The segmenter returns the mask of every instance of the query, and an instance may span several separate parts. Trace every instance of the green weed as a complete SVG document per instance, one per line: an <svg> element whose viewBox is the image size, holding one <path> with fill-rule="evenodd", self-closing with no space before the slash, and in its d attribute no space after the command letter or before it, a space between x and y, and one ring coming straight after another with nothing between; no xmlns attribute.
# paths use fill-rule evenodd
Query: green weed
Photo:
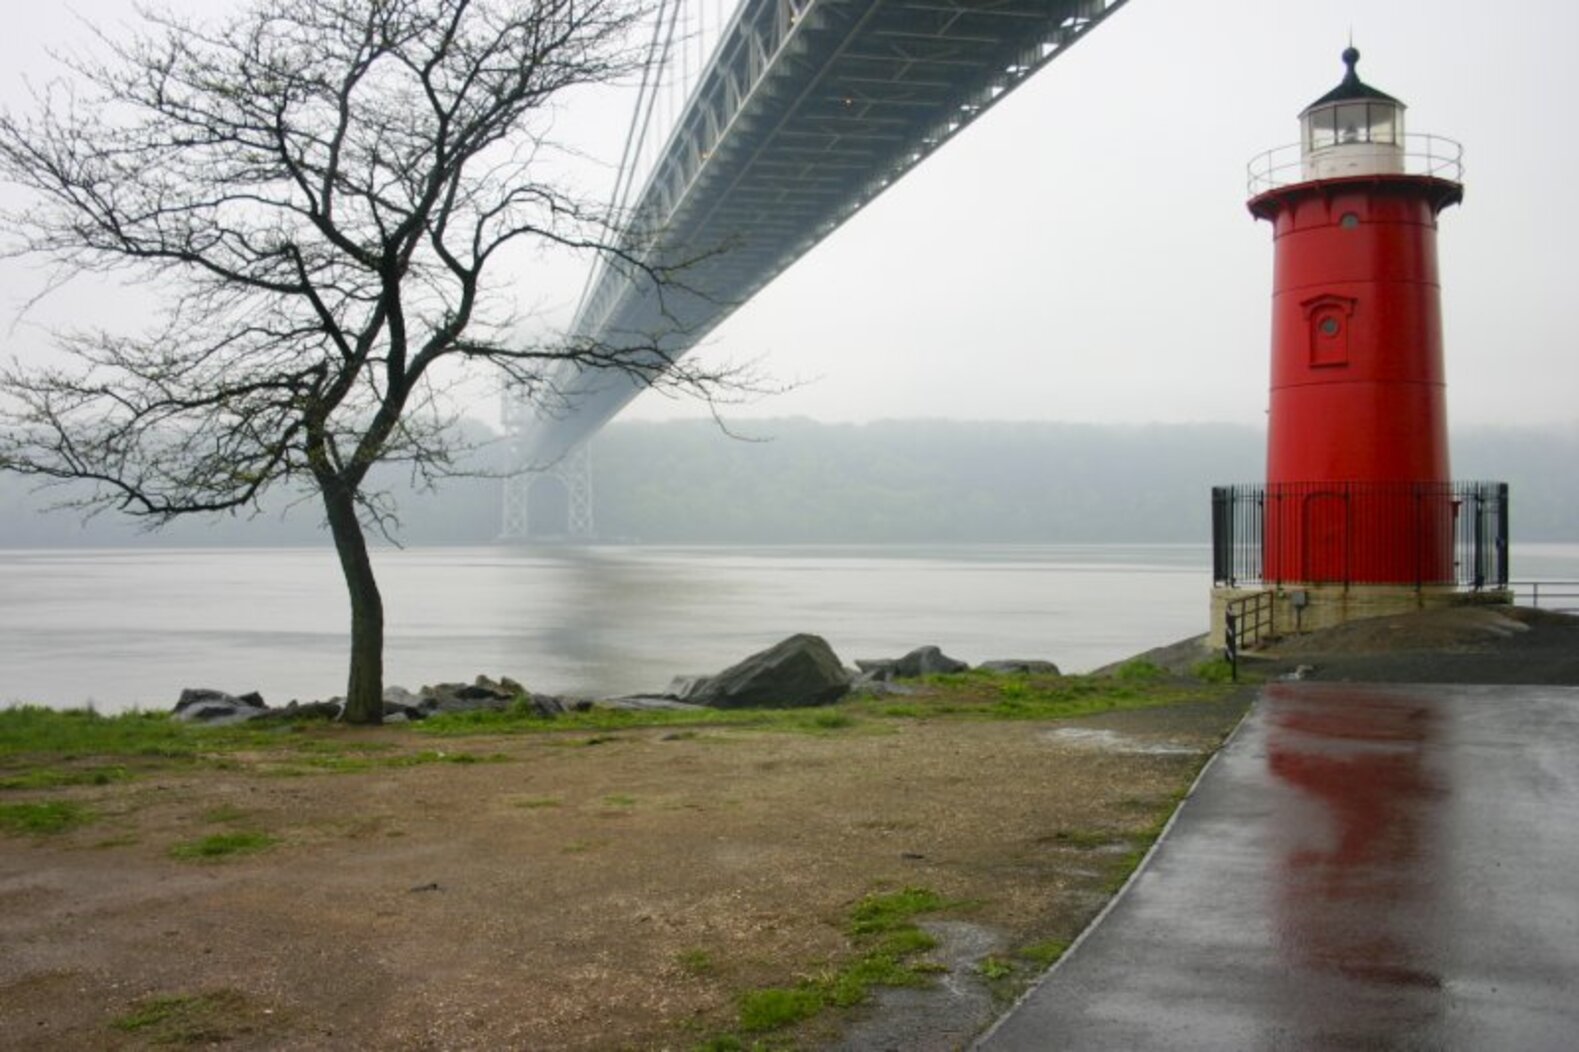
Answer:
<svg viewBox="0 0 1579 1052"><path fill-rule="evenodd" d="M181 842L171 846L168 853L174 858L184 860L212 861L233 856L260 852L278 843L278 838L261 832L239 831L228 833L215 834L190 841Z"/></svg>
<svg viewBox="0 0 1579 1052"><path fill-rule="evenodd" d="M856 725L857 721L847 713L831 709L820 709L808 715L804 721L812 727L819 730L835 730L848 728Z"/></svg>
<svg viewBox="0 0 1579 1052"><path fill-rule="evenodd" d="M751 1052L755 1048L761 1046L747 1046L736 1035L728 1034L712 1037L696 1047L694 1052Z"/></svg>
<svg viewBox="0 0 1579 1052"><path fill-rule="evenodd" d="M827 1003L825 992L818 984L807 984L791 988L771 988L747 992L740 999L740 1029L747 1033L758 1033L784 1028L816 1015Z"/></svg>
<svg viewBox="0 0 1579 1052"><path fill-rule="evenodd" d="M995 982L1008 978L1014 974L1014 967L1012 963L994 955L990 955L977 962L976 970L982 977L990 982Z"/></svg>
<svg viewBox="0 0 1579 1052"><path fill-rule="evenodd" d="M87 823L94 818L93 812L79 804L66 801L49 801L8 804L0 804L0 828L10 832L34 835L48 835L62 833Z"/></svg>
<svg viewBox="0 0 1579 1052"><path fill-rule="evenodd" d="M101 786L132 779L132 774L125 766L96 766L80 768L39 767L16 774L0 778L0 790L31 790L83 785Z"/></svg>
<svg viewBox="0 0 1579 1052"><path fill-rule="evenodd" d="M1015 679L1005 681L999 685L999 693L1001 698L1008 700L1018 700L1027 698L1031 696L1031 686L1025 679Z"/></svg>
<svg viewBox="0 0 1579 1052"><path fill-rule="evenodd" d="M705 950L698 948L694 948L680 952L676 958L676 962L683 971L690 975L700 977L714 974L717 969L716 963L710 954Z"/></svg>
<svg viewBox="0 0 1579 1052"><path fill-rule="evenodd" d="M948 903L929 889L910 887L897 892L868 896L853 908L848 930L854 937L891 932L909 926L915 916L944 908Z"/></svg>
<svg viewBox="0 0 1579 1052"><path fill-rule="evenodd" d="M1143 683L1152 682L1164 678L1168 675L1167 671L1154 663L1143 659L1136 659L1121 664L1113 674L1113 678L1122 682L1139 682Z"/></svg>
<svg viewBox="0 0 1579 1052"><path fill-rule="evenodd" d="M253 1012L243 995L233 990L219 990L195 995L151 998L136 1003L128 1013L112 1020L109 1026L126 1033L135 1034L156 1045L194 1045L222 1043L250 1028Z"/></svg>
<svg viewBox="0 0 1579 1052"><path fill-rule="evenodd" d="M1052 839L1057 844L1082 850L1093 850L1114 844L1119 838L1111 830L1087 829L1073 829L1071 830L1060 830L1053 834Z"/></svg>
<svg viewBox="0 0 1579 1052"><path fill-rule="evenodd" d="M1191 668L1191 673L1195 678L1205 682L1218 684L1231 682L1234 676L1233 666L1223 657L1219 656L1196 664Z"/></svg>
<svg viewBox="0 0 1579 1052"><path fill-rule="evenodd" d="M869 895L851 908L847 929L860 951L853 959L789 987L777 987L748 991L739 998L739 1032L757 1035L791 1027L829 1008L847 1008L866 1002L873 987L923 986L936 968L912 958L936 946L936 940L913 924L914 917L952 905L928 889L911 887L895 892ZM744 1047L734 1035L723 1035L700 1047L707 1049L736 1049Z"/></svg>
<svg viewBox="0 0 1579 1052"><path fill-rule="evenodd" d="M1022 947L1016 951L1015 955L1042 968L1048 967L1062 957L1067 951L1070 945L1069 941L1060 939L1049 939Z"/></svg>
<svg viewBox="0 0 1579 1052"><path fill-rule="evenodd" d="M21 706L0 710L0 756L44 754L69 758L85 756L143 756L193 759L207 748L232 739L238 732L232 728L201 729L170 719L166 714L134 712L107 717L87 709L57 710L36 706Z"/></svg>

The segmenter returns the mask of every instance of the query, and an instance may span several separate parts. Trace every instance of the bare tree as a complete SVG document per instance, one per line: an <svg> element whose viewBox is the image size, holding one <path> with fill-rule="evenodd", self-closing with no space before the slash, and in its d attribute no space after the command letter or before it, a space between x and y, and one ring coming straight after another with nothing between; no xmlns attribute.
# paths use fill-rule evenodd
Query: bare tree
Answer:
<svg viewBox="0 0 1579 1052"><path fill-rule="evenodd" d="M706 386L709 378L672 370L656 339L624 348L566 340L528 347L512 336L511 307L497 286L504 252L520 242L550 242L635 262L596 214L540 174L554 102L570 88L620 78L641 58L627 41L645 0L257 0L213 23L142 9L143 30L126 41L99 34L97 58L64 58L64 77L36 95L32 113L0 115L0 176L27 193L28 204L3 216L8 253L51 260L55 279L129 271L158 305L157 322L141 332L77 331L58 335L66 366L12 363L0 372L0 467L55 481L87 481L74 506L125 511L157 525L180 515L248 510L272 487L300 487L319 496L351 598L351 646L346 719L370 724L382 718L383 610L365 531L387 527L392 509L366 481L375 463L404 459L426 473L444 473L457 453L444 423L441 362L489 362L526 392L552 398L550 378L565 363L630 372L646 381Z"/></svg>

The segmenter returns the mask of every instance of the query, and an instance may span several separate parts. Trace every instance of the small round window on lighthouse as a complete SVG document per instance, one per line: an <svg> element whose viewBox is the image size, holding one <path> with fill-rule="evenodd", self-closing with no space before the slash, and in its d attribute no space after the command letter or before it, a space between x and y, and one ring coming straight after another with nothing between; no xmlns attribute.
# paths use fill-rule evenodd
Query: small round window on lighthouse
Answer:
<svg viewBox="0 0 1579 1052"><path fill-rule="evenodd" d="M1358 227L1360 223L1359 216L1355 213L1349 212L1343 214L1340 219L1340 226L1345 229L1354 229Z"/></svg>
<svg viewBox="0 0 1579 1052"><path fill-rule="evenodd" d="M1336 336L1340 329L1340 324L1337 318L1329 316L1323 319L1319 325L1319 329L1322 334L1329 337Z"/></svg>

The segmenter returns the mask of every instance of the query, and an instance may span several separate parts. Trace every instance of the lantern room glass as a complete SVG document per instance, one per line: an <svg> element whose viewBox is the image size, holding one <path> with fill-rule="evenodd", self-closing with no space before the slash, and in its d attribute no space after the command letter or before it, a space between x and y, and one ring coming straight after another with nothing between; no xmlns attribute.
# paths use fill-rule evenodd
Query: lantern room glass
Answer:
<svg viewBox="0 0 1579 1052"><path fill-rule="evenodd" d="M1310 110L1304 117L1304 144L1306 151L1315 151L1341 145L1360 144L1400 145L1403 140L1403 113L1400 104L1375 100L1359 100L1336 103Z"/></svg>

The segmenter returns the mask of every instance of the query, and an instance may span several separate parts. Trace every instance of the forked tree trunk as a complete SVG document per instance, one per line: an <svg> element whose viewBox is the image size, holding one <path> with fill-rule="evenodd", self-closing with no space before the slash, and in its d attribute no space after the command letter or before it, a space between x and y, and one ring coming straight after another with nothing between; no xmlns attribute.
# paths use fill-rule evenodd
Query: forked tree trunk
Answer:
<svg viewBox="0 0 1579 1052"><path fill-rule="evenodd" d="M322 489L328 520L347 587L351 612L351 635L350 662L344 718L348 723L377 724L382 722L383 707L382 660L384 636L384 622L381 596L374 575L365 538L350 492L337 485L327 485Z"/></svg>

